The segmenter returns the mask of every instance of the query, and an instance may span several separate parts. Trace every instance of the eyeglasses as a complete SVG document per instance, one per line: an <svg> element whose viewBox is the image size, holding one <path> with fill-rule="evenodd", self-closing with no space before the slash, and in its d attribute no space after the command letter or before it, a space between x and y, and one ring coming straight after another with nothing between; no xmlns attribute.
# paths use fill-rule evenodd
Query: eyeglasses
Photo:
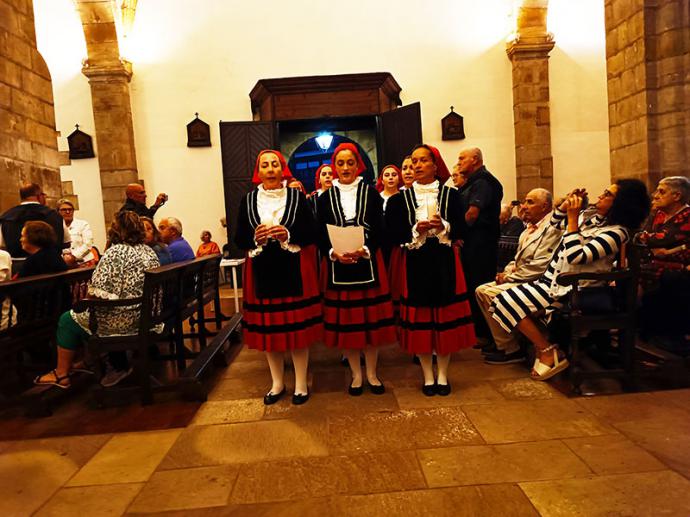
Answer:
<svg viewBox="0 0 690 517"><path fill-rule="evenodd" d="M68 213L70 212L74 212L74 209L72 208L61 208L57 211L62 212Z"/></svg>

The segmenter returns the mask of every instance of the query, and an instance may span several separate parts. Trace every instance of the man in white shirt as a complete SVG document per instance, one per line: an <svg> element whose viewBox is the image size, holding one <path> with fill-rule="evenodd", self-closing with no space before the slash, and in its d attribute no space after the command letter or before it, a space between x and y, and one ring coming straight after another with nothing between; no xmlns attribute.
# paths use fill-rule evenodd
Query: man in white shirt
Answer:
<svg viewBox="0 0 690 517"><path fill-rule="evenodd" d="M518 247L514 260L507 264L502 272L497 273L495 281L480 285L475 293L478 304L489 326L496 347L484 348L482 353L486 353L485 360L488 364L507 364L525 361L525 356L520 348L515 334L506 332L493 318L490 309L493 298L503 291L522 283L537 279L544 273L562 236L563 231L549 224L553 201L551 193L545 189L537 188L529 192L525 197L522 208L527 228L520 234Z"/></svg>

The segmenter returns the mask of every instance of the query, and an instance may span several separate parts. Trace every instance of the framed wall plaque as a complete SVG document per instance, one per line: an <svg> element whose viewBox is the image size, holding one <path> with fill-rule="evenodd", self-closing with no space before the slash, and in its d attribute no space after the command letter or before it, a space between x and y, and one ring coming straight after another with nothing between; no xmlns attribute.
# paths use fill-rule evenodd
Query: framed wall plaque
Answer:
<svg viewBox="0 0 690 517"><path fill-rule="evenodd" d="M210 128L208 124L199 118L198 113L195 113L195 119L187 124L187 135L188 139L187 144L188 147L206 147L211 146L210 135Z"/></svg>
<svg viewBox="0 0 690 517"><path fill-rule="evenodd" d="M92 137L79 129L79 125L75 124L76 129L67 138L69 150L69 159L78 159L91 158L95 157L93 146Z"/></svg>
<svg viewBox="0 0 690 517"><path fill-rule="evenodd" d="M463 117L454 111L454 107L450 106L450 111L442 120L442 140L461 140L465 138Z"/></svg>

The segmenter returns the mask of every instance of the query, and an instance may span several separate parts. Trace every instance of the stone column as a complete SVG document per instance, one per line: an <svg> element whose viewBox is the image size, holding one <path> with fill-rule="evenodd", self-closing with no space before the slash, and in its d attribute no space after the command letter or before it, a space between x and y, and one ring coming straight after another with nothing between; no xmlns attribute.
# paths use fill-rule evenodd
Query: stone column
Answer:
<svg viewBox="0 0 690 517"><path fill-rule="evenodd" d="M548 58L555 42L546 30L546 11L545 2L526 2L518 11L516 36L507 44L507 53L512 63L514 121L517 195L520 200L530 190L538 186L553 191L553 161L551 151Z"/></svg>
<svg viewBox="0 0 690 517"><path fill-rule="evenodd" d="M130 98L129 85L132 73L130 64L120 58L113 10L111 0L79 0L78 6L86 40L88 56L82 71L89 79L91 90L104 211L106 225L109 225L113 215L120 207L124 200L124 191L127 184L138 181L138 176Z"/></svg>
<svg viewBox="0 0 690 517"><path fill-rule="evenodd" d="M690 176L690 3L686 0L605 0L607 76L608 80L611 171L612 178L631 177L642 179L653 189L661 177L675 175Z"/></svg>
<svg viewBox="0 0 690 517"><path fill-rule="evenodd" d="M18 188L23 182L38 182L49 196L49 203L54 203L61 195L61 186L51 77L45 62L36 47L33 6L31 0L5 0L0 3L0 213L19 202Z"/></svg>

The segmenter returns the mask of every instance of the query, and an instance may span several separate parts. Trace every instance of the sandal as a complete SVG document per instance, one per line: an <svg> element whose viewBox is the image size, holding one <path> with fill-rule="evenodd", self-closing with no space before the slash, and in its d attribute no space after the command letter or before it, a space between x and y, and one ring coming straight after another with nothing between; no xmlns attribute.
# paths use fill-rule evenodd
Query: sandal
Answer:
<svg viewBox="0 0 690 517"><path fill-rule="evenodd" d="M565 358L561 360L558 355L558 349L556 345L551 345L541 352L545 352L553 350L554 363L552 367L543 363L537 358L531 373L531 377L533 380L544 381L556 375L567 368L568 368L569 364L568 360Z"/></svg>
<svg viewBox="0 0 690 517"><path fill-rule="evenodd" d="M54 386L65 390L71 388L71 383L69 379L69 375L63 376L61 377L57 375L56 369L53 370L41 376L37 376L34 380L34 384L37 385ZM45 377L50 375L54 376L52 380L45 379ZM68 381L64 384L63 381Z"/></svg>

